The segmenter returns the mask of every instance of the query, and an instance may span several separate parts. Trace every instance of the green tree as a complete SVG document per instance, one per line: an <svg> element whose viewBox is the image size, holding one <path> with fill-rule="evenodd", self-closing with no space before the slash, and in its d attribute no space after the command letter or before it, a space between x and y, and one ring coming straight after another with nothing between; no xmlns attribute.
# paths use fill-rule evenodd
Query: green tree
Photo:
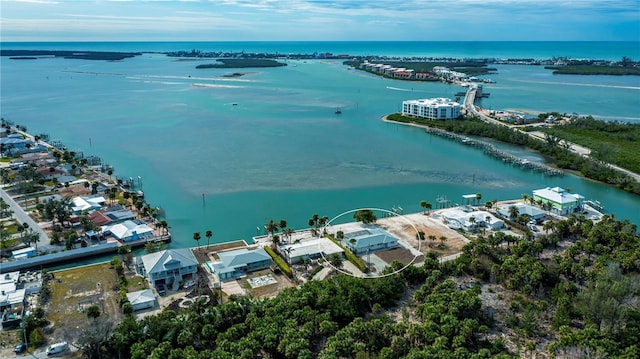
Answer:
<svg viewBox="0 0 640 359"><path fill-rule="evenodd" d="M365 224L374 223L378 220L373 211L374 210L368 209L361 209L356 211L353 217L356 221L361 222Z"/></svg>
<svg viewBox="0 0 640 359"><path fill-rule="evenodd" d="M342 255L339 253L334 253L330 255L329 254L328 260L331 265L335 268L340 269L342 268L344 259Z"/></svg>
<svg viewBox="0 0 640 359"><path fill-rule="evenodd" d="M100 316L101 312L100 313L100 309L97 305L93 305L86 308L86 313L87 317L88 317L95 320L96 319Z"/></svg>

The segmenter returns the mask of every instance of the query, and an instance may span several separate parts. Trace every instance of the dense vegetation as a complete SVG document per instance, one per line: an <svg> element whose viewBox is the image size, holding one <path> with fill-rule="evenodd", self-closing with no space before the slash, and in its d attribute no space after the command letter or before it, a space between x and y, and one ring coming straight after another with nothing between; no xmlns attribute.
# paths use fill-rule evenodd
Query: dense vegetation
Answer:
<svg viewBox="0 0 640 359"><path fill-rule="evenodd" d="M72 51L50 50L0 50L0 56L8 56L21 58L39 56L37 57L47 56L62 57L66 59L105 60L116 61L134 57L140 55L140 53L118 52L87 51Z"/></svg>
<svg viewBox="0 0 640 359"><path fill-rule="evenodd" d="M107 346L114 350L111 355L135 358L334 358L376 357L381 358L444 358L449 357L470 358L509 357L501 340L492 341L485 339L490 323L480 310L479 287L461 290L450 280L445 280L436 260L431 257L426 266L405 271L402 276L364 280L341 275L326 281L311 281L298 288L289 288L272 299L256 300L246 297L233 297L225 304L215 307L208 307L197 301L190 309L179 313L167 310L156 316L146 317L137 322L130 316L118 325ZM409 286L421 286L415 293L411 310L405 308L400 321L386 314L384 309L395 306Z"/></svg>
<svg viewBox="0 0 640 359"><path fill-rule="evenodd" d="M592 149L592 155L605 162L610 162L620 166L636 173L640 173L640 124L598 121L590 117L585 117L574 120L567 124L554 126L542 130L546 133L579 144Z"/></svg>
<svg viewBox="0 0 640 359"><path fill-rule="evenodd" d="M553 70L553 74L566 74L589 75L640 75L640 68L603 65L570 65L568 66L545 66L545 69L549 69Z"/></svg>
<svg viewBox="0 0 640 359"><path fill-rule="evenodd" d="M287 66L287 64L275 60L269 59L235 59L221 58L216 60L221 63L213 64L204 64L196 66L197 69L214 68L255 68L276 67Z"/></svg>
<svg viewBox="0 0 640 359"><path fill-rule="evenodd" d="M478 119L460 120L434 121L403 116L399 114L388 115L389 120L408 123L416 123L440 128L452 132L491 138L511 144L528 147L539 152L550 162L560 168L578 172L588 178L612 185L629 192L640 195L640 184L632 178L609 167L602 158L612 158L605 154L615 152L606 145L595 145L597 139L591 139L590 147L596 149L594 158L583 157L572 152L567 148L559 137L548 134L545 142L530 137L526 134L512 129L506 126L496 125L484 122ZM634 129L628 137L623 131L618 134L618 143L629 143L632 149L638 146L631 138L636 138L638 129ZM640 166L640 158L632 152L623 156L629 163L633 162L636 166Z"/></svg>
<svg viewBox="0 0 640 359"><path fill-rule="evenodd" d="M433 254L427 255L424 267L411 266L396 276L371 279L362 279L339 275L324 281L310 281L297 288L286 289L274 298L260 300L232 295L225 304L211 306L197 300L188 310L164 310L160 315L145 317L138 321L128 315L105 340L99 321L79 339L88 354L127 358L495 358L508 358L541 352L567 357L637 358L639 353L640 321L637 298L640 293L640 238L635 225L607 215L597 224L581 216L572 215L564 220L549 221L544 228L546 233L535 238L528 233L520 237L499 232L478 236L463 248L463 255L456 260L442 265ZM482 292L502 291L496 296L506 310L497 310L498 306L483 301ZM400 268L402 264L395 262L388 271Z"/></svg>
<svg viewBox="0 0 640 359"><path fill-rule="evenodd" d="M457 269L488 281L496 282L509 289L524 294L515 296L509 306L510 312L503 317L507 327L514 331L534 348L539 340L550 342L546 349L552 353L563 357L636 358L640 355L638 344L640 337L640 311L638 307L638 296L640 292L640 238L637 234L637 227L626 220L618 222L613 216L605 215L601 221L595 224L582 216L570 215L567 219L545 224L546 233L534 240L530 238L507 238L503 233L479 236L464 248L464 253L457 261ZM565 251L557 251L558 245L566 246ZM515 239L515 245L509 244Z"/></svg>

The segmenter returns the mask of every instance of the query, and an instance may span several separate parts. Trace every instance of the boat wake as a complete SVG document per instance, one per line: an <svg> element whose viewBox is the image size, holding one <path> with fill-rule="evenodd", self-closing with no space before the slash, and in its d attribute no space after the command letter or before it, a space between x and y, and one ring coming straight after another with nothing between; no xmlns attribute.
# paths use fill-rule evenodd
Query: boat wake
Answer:
<svg viewBox="0 0 640 359"><path fill-rule="evenodd" d="M245 86L229 85L212 84L198 83L194 83L191 85L198 87L217 88L245 88Z"/></svg>
<svg viewBox="0 0 640 359"><path fill-rule="evenodd" d="M388 86L385 87L388 89L398 91L413 92L413 89L406 89L394 87Z"/></svg>

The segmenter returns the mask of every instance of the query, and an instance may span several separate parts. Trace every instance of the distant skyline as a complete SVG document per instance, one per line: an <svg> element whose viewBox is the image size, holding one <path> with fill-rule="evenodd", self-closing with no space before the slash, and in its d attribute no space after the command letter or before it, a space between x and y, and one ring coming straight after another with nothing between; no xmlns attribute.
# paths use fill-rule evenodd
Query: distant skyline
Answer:
<svg viewBox="0 0 640 359"><path fill-rule="evenodd" d="M640 41L640 0L578 1L543 0L256 0L135 0L99 0L95 1L43 0L0 0L0 38L2 42L25 41L557 41Z"/></svg>

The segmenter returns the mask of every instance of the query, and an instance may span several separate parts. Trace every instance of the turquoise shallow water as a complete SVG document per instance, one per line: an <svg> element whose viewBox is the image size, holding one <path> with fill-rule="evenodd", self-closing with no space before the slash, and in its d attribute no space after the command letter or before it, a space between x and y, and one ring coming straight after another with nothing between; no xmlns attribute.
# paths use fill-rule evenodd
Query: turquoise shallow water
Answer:
<svg viewBox="0 0 640 359"><path fill-rule="evenodd" d="M464 146L425 134L421 129L401 127L379 121L382 115L398 111L402 100L426 97L450 97L461 88L438 83L411 83L383 79L346 68L336 61L291 61L288 67L252 70L241 78L221 78L229 70L195 70L196 62L175 61L160 54L147 54L120 62L51 59L31 61L10 61L2 57L2 116L27 126L30 131L47 133L74 149L102 156L115 166L115 175L140 178L150 203L166 208L175 246L193 246L192 232L213 229L215 242L250 238L268 219L286 218L292 227L303 227L313 213L331 216L356 207L403 207L405 211L418 212L420 199L434 203L442 194L459 203L463 194L480 192L486 200L515 198L545 186L569 187L575 192L599 200L616 215L640 223L639 198L571 176L551 178L513 168ZM602 114L635 120L639 108L637 79L572 77L568 80L551 77L540 67L503 67L495 77L498 82L490 87L492 94L485 106ZM588 86L562 85L556 82L584 83ZM343 110L340 116L333 114L337 106Z"/></svg>

